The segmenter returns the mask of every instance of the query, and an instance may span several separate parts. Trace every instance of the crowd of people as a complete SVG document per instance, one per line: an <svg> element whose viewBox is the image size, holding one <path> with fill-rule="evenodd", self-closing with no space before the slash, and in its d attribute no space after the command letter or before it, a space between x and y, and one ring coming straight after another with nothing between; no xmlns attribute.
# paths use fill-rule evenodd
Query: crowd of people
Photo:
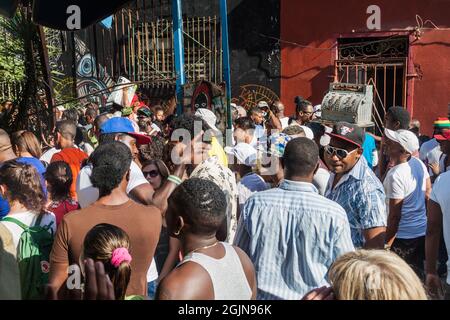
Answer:
<svg viewBox="0 0 450 320"><path fill-rule="evenodd" d="M420 122L412 118L406 109L394 106L387 110L382 136L351 123L341 122L329 124L321 120L321 108L298 96L295 100L295 114L288 118L283 102L261 102L249 110L232 104L233 127L224 134L217 127L217 117L211 110L202 108L177 116L173 107L147 106L137 98L126 109L116 105L102 113L94 103L82 109L69 109L59 113L53 134L42 141L29 131L9 133L0 128L0 299L39 299L198 300L317 300L450 299L450 223L450 122L448 118L436 119L432 138L420 134ZM232 141L231 145L224 147L224 141Z"/></svg>

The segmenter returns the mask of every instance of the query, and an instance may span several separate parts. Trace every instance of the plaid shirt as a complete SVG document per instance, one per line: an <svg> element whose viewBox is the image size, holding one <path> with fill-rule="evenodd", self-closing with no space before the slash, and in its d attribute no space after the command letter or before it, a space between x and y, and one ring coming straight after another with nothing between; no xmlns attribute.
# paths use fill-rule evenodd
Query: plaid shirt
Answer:
<svg viewBox="0 0 450 320"><path fill-rule="evenodd" d="M235 244L245 251L252 261L256 269L258 291L257 300L299 300L308 292L313 289L327 284L327 271L336 258L347 252L354 250L350 234L350 229L346 213L339 205L319 195L317 189L311 184L284 180L278 188L256 193L245 204L239 221L235 240Z"/></svg>
<svg viewBox="0 0 450 320"><path fill-rule="evenodd" d="M346 174L344 175L334 188L332 188L335 176L335 174L331 173L325 196L341 205L347 213L351 229L353 243L355 247L362 248L365 242L363 234L364 230L376 227L385 227L387 224L387 214L384 188L380 181L369 167L365 159L361 157L357 164Z"/></svg>

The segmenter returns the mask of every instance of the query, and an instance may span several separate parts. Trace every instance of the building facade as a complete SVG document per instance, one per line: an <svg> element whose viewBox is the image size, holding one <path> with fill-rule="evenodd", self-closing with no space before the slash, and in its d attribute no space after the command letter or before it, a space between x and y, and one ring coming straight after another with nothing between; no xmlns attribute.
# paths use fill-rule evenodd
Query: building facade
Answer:
<svg viewBox="0 0 450 320"><path fill-rule="evenodd" d="M280 0L281 77L280 86L280 95L287 106L288 111L293 112L295 96L301 96L319 105L331 82L356 83L362 84L367 83L375 85L374 100L376 107L374 113L375 122L384 117L384 111L394 105L404 106L411 112L412 116L421 122L424 134L432 135L432 124L436 117L447 115L450 98L450 14L450 0L401 0L397 1L383 0L310 1L304 0Z"/></svg>

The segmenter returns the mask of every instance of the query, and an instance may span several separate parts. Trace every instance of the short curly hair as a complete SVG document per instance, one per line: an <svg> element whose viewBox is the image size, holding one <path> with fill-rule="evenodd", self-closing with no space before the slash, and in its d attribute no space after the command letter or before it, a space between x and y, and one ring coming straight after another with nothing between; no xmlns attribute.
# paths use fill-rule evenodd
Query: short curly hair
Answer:
<svg viewBox="0 0 450 320"><path fill-rule="evenodd" d="M30 211L37 213L39 213L43 210L46 200L39 174L35 168L32 165L21 163L16 160L11 160L4 163L0 169L0 184L7 187L6 197L9 203L17 201L24 206Z"/></svg>
<svg viewBox="0 0 450 320"><path fill-rule="evenodd" d="M123 143L116 141L115 141L102 144L93 152L90 158L90 162L92 163L93 167L91 178L92 185L99 190L100 198L109 195L114 189L118 187L124 176L130 169L130 167L132 160L132 155L130 149Z"/></svg>
<svg viewBox="0 0 450 320"><path fill-rule="evenodd" d="M166 140L163 137L159 136L152 136L151 138L151 142L148 144L139 146L139 156L142 164L142 162L144 162L152 160L163 160L164 156L164 152L166 144Z"/></svg>
<svg viewBox="0 0 450 320"><path fill-rule="evenodd" d="M203 119L197 116L193 115L184 114L182 115L177 117L173 119L172 125L172 129L175 130L180 129L184 129L188 131L190 135L191 139L193 139L200 132L196 132L199 128L205 132L206 132L210 129L206 123Z"/></svg>
<svg viewBox="0 0 450 320"><path fill-rule="evenodd" d="M177 187L168 200L170 208L174 208L176 215L181 215L190 226L190 230L193 234L202 235L211 235L216 233L226 218L227 201L224 193L217 184L211 181L198 178L192 178L185 181Z"/></svg>

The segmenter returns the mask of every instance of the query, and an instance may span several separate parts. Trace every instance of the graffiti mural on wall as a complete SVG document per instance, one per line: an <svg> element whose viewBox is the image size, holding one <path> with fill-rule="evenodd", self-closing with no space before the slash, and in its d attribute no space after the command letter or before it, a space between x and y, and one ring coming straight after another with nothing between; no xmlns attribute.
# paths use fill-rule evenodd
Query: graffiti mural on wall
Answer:
<svg viewBox="0 0 450 320"><path fill-rule="evenodd" d="M77 92L79 97L83 97L88 95L92 95L85 98L81 99L81 104L85 104L92 101L100 106L106 106L107 101L110 94L108 88L114 85L114 81L107 73L103 66L99 66L99 70L97 70L97 65L94 58L90 53L86 53L80 59L77 66Z"/></svg>
<svg viewBox="0 0 450 320"><path fill-rule="evenodd" d="M84 105L90 102L94 102L100 106L106 106L107 101L110 94L109 88L115 84L114 80L110 77L105 67L97 63L95 58L91 53L85 42L76 35L75 40L76 76L76 85L77 97L86 97L79 100L77 105ZM65 46L66 40L59 31L49 29L46 33L49 49L49 56L50 64L54 81L54 88L58 104L73 99L73 95L74 81L72 73L71 64L73 60L70 53Z"/></svg>
<svg viewBox="0 0 450 320"><path fill-rule="evenodd" d="M279 96L274 92L270 89L264 86L251 84L247 84L249 85L244 85L240 87L239 97L232 99L232 102L238 105L243 107L247 110L253 107L257 106L258 102L263 101L267 102L269 105L278 100L279 100Z"/></svg>

